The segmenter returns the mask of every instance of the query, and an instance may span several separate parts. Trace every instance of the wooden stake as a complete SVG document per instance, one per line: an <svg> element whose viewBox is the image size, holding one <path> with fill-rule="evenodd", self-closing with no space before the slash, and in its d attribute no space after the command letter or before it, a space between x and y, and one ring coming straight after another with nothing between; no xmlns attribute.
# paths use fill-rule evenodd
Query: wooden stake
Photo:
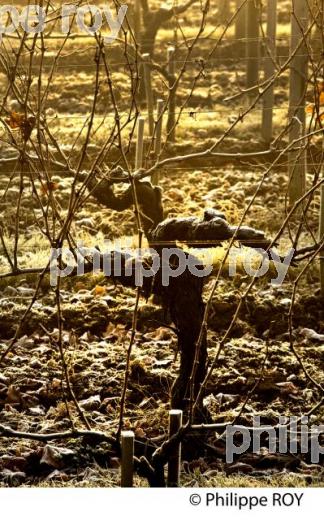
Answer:
<svg viewBox="0 0 324 520"><path fill-rule="evenodd" d="M157 160L161 152L162 142L162 133L163 119L164 107L164 103L163 99L157 99L157 116L155 132L155 140L154 153ZM159 181L159 173L155 172L152 176L152 185L158 185Z"/></svg>
<svg viewBox="0 0 324 520"><path fill-rule="evenodd" d="M155 144L155 153L157 157L158 157L161 151L162 139L163 114L164 108L164 100L162 99L158 99L157 102L157 117L156 126L155 137L156 135Z"/></svg>
<svg viewBox="0 0 324 520"><path fill-rule="evenodd" d="M168 487L179 487L180 476L181 454L181 443L179 443L173 452L169 459L168 466ZM171 410L169 414L169 438L178 432L182 425L183 412L180 410Z"/></svg>
<svg viewBox="0 0 324 520"><path fill-rule="evenodd" d="M138 120L137 140L136 147L135 169L136 171L142 168L143 166L144 144L144 138L145 118L143 117L139 117Z"/></svg>
<svg viewBox="0 0 324 520"><path fill-rule="evenodd" d="M148 114L149 130L150 138L153 134L154 130L154 116L153 95L151 77L151 68L149 64L150 58L150 54L146 53L142 55L143 57L143 62L145 90L146 94L147 108Z"/></svg>
<svg viewBox="0 0 324 520"><path fill-rule="evenodd" d="M141 0L134 0L134 35L136 43L140 46L141 41Z"/></svg>
<svg viewBox="0 0 324 520"><path fill-rule="evenodd" d="M290 64L289 114L289 121L290 125L289 136L289 142L291 143L303 135L305 130L305 101L307 85L308 66L307 47L304 42L298 49ZM305 190L306 152L295 151L289 153L289 202L291 206L302 196ZM308 19L307 14L308 10L307 3L303 0L292 0L291 33L290 55L294 53L302 38L308 24Z"/></svg>
<svg viewBox="0 0 324 520"><path fill-rule="evenodd" d="M259 78L259 50L260 46L259 39L259 16L260 12L259 7L259 0L248 0L247 7L247 27L246 31L247 41L246 46L247 68L246 87L250 88L258 84Z"/></svg>
<svg viewBox="0 0 324 520"><path fill-rule="evenodd" d="M175 79L175 49L172 45L168 49L168 72L170 77L169 82L169 90L170 88L169 97L169 106L167 126L167 134L169 142L174 142L175 140L176 132L175 128L176 118L175 112L176 108L176 88L174 87Z"/></svg>
<svg viewBox="0 0 324 520"><path fill-rule="evenodd" d="M324 186L322 183L321 188L320 195L321 199L320 206L320 217L319 238L321 240L323 240L324 234ZM324 248L320 253L320 280L321 294L324 298ZM323 174L323 179L324 177L324 172Z"/></svg>
<svg viewBox="0 0 324 520"><path fill-rule="evenodd" d="M319 242L323 240L324 236L324 182L321 186L320 193L320 205L319 226ZM320 259L320 263L319 267L320 271L320 282L321 294L324 298L324 248L320 253L319 257ZM322 178L324 181L324 164L322 167ZM323 151L324 149L324 137L323 139Z"/></svg>
<svg viewBox="0 0 324 520"><path fill-rule="evenodd" d="M267 11L267 46L266 50L264 78L266 80L272 77L275 72L275 63L274 63L276 52L276 36L277 6L277 0L268 0ZM273 135L273 118L274 96L274 85L272 85L265 93L263 97L262 128L262 138L267 144L271 143Z"/></svg>
<svg viewBox="0 0 324 520"><path fill-rule="evenodd" d="M134 459L134 433L131 431L125 431L121 433L121 448L122 452L121 469L121 487L133 487L133 481Z"/></svg>
<svg viewBox="0 0 324 520"><path fill-rule="evenodd" d="M141 0L134 0L134 9L133 28L135 41L140 51L141 50L142 36L142 17ZM137 103L140 104L144 101L145 95L145 87L143 79L143 66L142 62L138 59L137 68L137 72L138 76L137 80L136 99Z"/></svg>
<svg viewBox="0 0 324 520"><path fill-rule="evenodd" d="M176 47L178 44L178 37L179 25L178 18L176 15L174 18L174 27L173 31L174 35L173 42ZM179 6L178 3L178 0L173 0L173 7L176 11Z"/></svg>
<svg viewBox="0 0 324 520"><path fill-rule="evenodd" d="M235 29L236 47L237 57L241 58L245 57L246 51L246 47L247 43L246 42L247 20L247 3L244 4L244 0L236 0L236 10L237 12L235 20Z"/></svg>
<svg viewBox="0 0 324 520"><path fill-rule="evenodd" d="M227 0L218 0L218 12L220 23L225 24L227 23L230 17L231 8L230 6L230 2Z"/></svg>
<svg viewBox="0 0 324 520"><path fill-rule="evenodd" d="M237 15L235 19L235 36L236 40L241 40L240 43L245 44L246 32L247 25L246 16L247 12L246 5L242 6L243 2L244 4L244 0L236 0L236 11L239 11ZM241 8L240 10L239 10L240 6Z"/></svg>

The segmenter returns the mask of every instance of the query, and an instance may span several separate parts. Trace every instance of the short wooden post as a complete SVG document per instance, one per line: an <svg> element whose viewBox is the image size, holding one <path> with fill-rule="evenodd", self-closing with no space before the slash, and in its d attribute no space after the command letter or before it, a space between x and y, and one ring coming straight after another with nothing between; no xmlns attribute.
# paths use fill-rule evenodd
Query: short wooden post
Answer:
<svg viewBox="0 0 324 520"><path fill-rule="evenodd" d="M267 17L266 52L264 71L264 79L267 80L273 76L275 72L276 42L276 32L277 10L277 0L268 0L267 9ZM264 94L263 99L262 126L262 138L267 144L271 143L273 135L273 118L274 96L274 84L272 84Z"/></svg>
<svg viewBox="0 0 324 520"><path fill-rule="evenodd" d="M307 45L303 41L290 63L289 111L289 142L292 143L304 134L305 126L305 104L307 85L308 60L307 51ZM306 152L294 151L289 152L289 202L291 206L302 196L305 190L306 158ZM307 28L308 20L307 12L308 12L307 2L303 0L292 0L291 31L291 35L290 54L292 55L302 40L303 34ZM303 146L304 142L299 145Z"/></svg>
<svg viewBox="0 0 324 520"><path fill-rule="evenodd" d="M175 49L172 45L168 49L168 63L169 85L169 105L168 109L167 132L168 139L171 143L175 141L176 132L175 128L176 124L176 116L175 112L176 108L176 97L175 74Z"/></svg>
<svg viewBox="0 0 324 520"><path fill-rule="evenodd" d="M250 88L258 84L259 78L259 57L260 53L259 30L259 23L260 7L259 0L248 0L247 7L247 25L246 34L247 38L246 47L247 69L246 82L246 87Z"/></svg>
<svg viewBox="0 0 324 520"><path fill-rule="evenodd" d="M140 42L141 36L141 0L134 0L134 35L136 43L140 46L141 40Z"/></svg>
<svg viewBox="0 0 324 520"><path fill-rule="evenodd" d="M121 466L121 487L133 487L133 482L134 460L134 433L131 431L125 431L121 433L121 449L122 453Z"/></svg>
<svg viewBox="0 0 324 520"><path fill-rule="evenodd" d="M143 167L144 145L144 138L145 118L143 117L139 117L138 119L137 140L136 147L135 168L136 171L142 168Z"/></svg>
<svg viewBox="0 0 324 520"><path fill-rule="evenodd" d="M149 132L150 138L153 134L154 130L154 116L153 95L151 77L151 68L149 64L150 59L150 55L146 52L143 56L143 60L144 78L146 97L148 117L149 128Z"/></svg>
<svg viewBox="0 0 324 520"><path fill-rule="evenodd" d="M155 134L154 153L158 161L161 152L162 144L162 133L163 119L164 107L164 103L163 99L157 99L157 117L155 125ZM152 184L156 186L159 182L159 173L155 172L152 176Z"/></svg>
<svg viewBox="0 0 324 520"><path fill-rule="evenodd" d="M168 487L178 487L180 482L181 451L181 443L177 444L177 445L169 459L168 466L168 477L167 481L168 483ZM169 438L178 432L182 425L183 412L180 410L171 410L169 413Z"/></svg>

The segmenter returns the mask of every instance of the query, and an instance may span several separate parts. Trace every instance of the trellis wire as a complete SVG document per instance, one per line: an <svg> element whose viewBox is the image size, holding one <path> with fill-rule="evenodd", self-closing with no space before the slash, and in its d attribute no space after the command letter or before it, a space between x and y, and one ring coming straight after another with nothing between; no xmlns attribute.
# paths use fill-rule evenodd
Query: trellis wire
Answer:
<svg viewBox="0 0 324 520"><path fill-rule="evenodd" d="M216 57L207 59L201 59L199 58L190 60L186 60L186 65L199 65L202 61L206 67L209 64L213 65L218 64L222 64L227 62L236 63L238 62L238 58L235 56L230 57L220 56ZM77 68L84 69L94 69L96 65L85 63L72 63L64 65L65 64L57 64L56 69L67 69L73 70ZM245 61L246 62L254 60L260 60L260 56L252 57L243 56L239 58L239 62ZM128 66L125 62L110 62L110 68L118 67L123 67ZM286 54L281 54L277 53L276 57L278 60L282 58L282 59L287 58L288 53ZM183 65L184 60L173 60L174 65L179 64ZM320 58L323 54L314 52L312 57ZM44 63L43 68L44 69L48 68L50 70L53 65ZM160 65L163 66L166 62L157 60L156 62ZM38 65L32 65L30 69L39 69ZM299 56L309 57L308 53L303 54L301 53L300 52ZM135 60L130 62L131 65L135 66L136 63ZM266 42L263 37L260 41L262 43ZM277 38L274 42L278 42ZM101 64L100 66L102 69L103 67ZM261 59L267 59L265 57Z"/></svg>

